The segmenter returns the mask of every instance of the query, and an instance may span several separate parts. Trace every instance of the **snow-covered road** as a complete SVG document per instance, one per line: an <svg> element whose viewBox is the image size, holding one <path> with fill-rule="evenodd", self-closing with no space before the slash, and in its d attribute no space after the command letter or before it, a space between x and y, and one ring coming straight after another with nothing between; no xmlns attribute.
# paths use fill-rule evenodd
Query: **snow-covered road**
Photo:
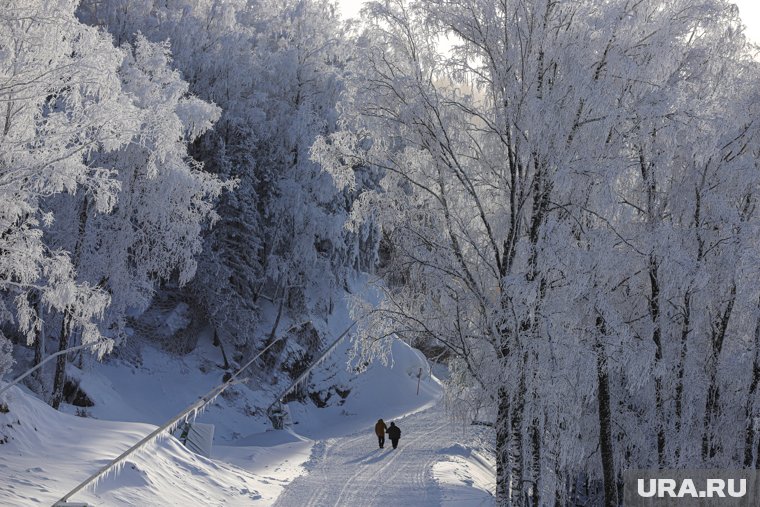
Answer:
<svg viewBox="0 0 760 507"><path fill-rule="evenodd" d="M464 448L456 442L463 436L452 425L440 402L430 408L395 421L403 432L398 448L393 450L388 440L384 449L379 449L372 427L348 436L320 441L314 446L310 460L305 464L308 474L298 478L288 485L275 503L276 507L303 507L397 505L431 506L452 505L492 505L491 495L478 487L479 480L450 454ZM456 476L459 480L451 481L441 480L441 476L450 478ZM434 474L434 470L444 470L437 479ZM452 469L454 473L446 473L447 464Z"/></svg>

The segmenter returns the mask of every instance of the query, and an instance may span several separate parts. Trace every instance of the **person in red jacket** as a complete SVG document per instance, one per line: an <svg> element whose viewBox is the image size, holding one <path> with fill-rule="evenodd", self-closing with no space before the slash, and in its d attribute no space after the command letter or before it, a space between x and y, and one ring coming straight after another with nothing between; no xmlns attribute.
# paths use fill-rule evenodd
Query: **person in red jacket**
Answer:
<svg viewBox="0 0 760 507"><path fill-rule="evenodd" d="M375 425L375 432L378 438L379 446L382 449L384 446L385 437L385 433L388 429L388 428L382 419L379 419Z"/></svg>
<svg viewBox="0 0 760 507"><path fill-rule="evenodd" d="M396 449L401 435L401 431L399 427L396 426L394 422L391 422L390 426L387 430L388 436L391 441L393 449Z"/></svg>

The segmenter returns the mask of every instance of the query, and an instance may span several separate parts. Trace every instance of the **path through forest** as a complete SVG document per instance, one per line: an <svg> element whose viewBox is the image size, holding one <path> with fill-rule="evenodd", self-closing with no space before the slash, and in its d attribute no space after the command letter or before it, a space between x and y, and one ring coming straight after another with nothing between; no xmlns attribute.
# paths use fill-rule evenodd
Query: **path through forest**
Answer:
<svg viewBox="0 0 760 507"><path fill-rule="evenodd" d="M456 455L467 449L458 443L462 437L462 431L453 427L450 419L444 410L442 401L429 408L395 421L403 432L398 448L394 450L387 439L385 449L379 449L373 429L367 428L347 436L319 441L314 447L310 459L306 464L308 474L298 478L288 485L275 503L276 507L299 507L399 505L431 506L452 505L492 505L492 496L487 492L472 486L480 481L470 476L461 455L458 463ZM456 469L459 480L451 482L440 477L453 477L446 469Z"/></svg>

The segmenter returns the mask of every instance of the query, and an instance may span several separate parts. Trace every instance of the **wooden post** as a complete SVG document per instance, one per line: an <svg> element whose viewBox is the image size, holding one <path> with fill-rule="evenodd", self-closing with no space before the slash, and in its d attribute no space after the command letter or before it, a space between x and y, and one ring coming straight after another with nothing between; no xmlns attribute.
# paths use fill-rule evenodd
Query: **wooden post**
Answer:
<svg viewBox="0 0 760 507"><path fill-rule="evenodd" d="M420 381L421 381L422 367L420 367L419 370L417 377L418 377L417 394L418 395L419 395Z"/></svg>

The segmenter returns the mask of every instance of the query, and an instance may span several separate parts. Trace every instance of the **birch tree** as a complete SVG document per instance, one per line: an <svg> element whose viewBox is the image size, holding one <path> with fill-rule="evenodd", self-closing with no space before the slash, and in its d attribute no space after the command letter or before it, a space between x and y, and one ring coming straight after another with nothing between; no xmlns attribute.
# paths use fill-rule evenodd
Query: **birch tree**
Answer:
<svg viewBox="0 0 760 507"><path fill-rule="evenodd" d="M740 188L756 181L723 178L728 167L746 167L749 158L734 159L749 138L744 125L738 128L717 118L720 109L733 110L730 95L747 86L746 46L735 10L724 2L472 1L370 4L365 13L368 26L355 61L360 63L344 104L344 132L325 138L313 151L340 185L352 185L355 167L369 165L383 170L382 190L364 195L353 208L355 221L378 213L391 254L380 308L357 305L357 315L370 314L364 329L364 353L378 353L384 336L395 333L412 341L435 342L450 353L455 379L471 387L465 392L489 400L496 413L497 503L515 505L571 501L575 483L584 476L600 483L599 501L617 505L617 477L622 467L672 464L676 454L672 392L684 388L666 371L682 357L696 358L699 353L683 352L683 335L696 325L706 330L709 390L693 393L704 407L702 433L712 437L722 359L737 289L729 266L739 261L743 193ZM701 292L698 311L684 286L684 241L710 251L711 288ZM705 463L717 445L694 457L693 440L681 463ZM439 54L435 41L446 34L455 42L450 54ZM705 220L707 194L717 215ZM700 169L707 175L700 194Z"/></svg>

